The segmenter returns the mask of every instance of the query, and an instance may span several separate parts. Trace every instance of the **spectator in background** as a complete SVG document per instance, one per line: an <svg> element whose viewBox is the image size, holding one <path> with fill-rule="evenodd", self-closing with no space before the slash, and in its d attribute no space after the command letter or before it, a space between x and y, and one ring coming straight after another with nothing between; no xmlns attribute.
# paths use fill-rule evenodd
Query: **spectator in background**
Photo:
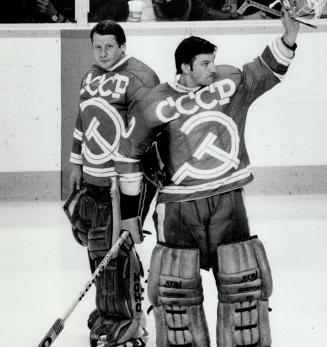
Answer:
<svg viewBox="0 0 327 347"><path fill-rule="evenodd" d="M240 7L244 0L225 0L221 1L215 0L152 0L155 15L158 21L182 21L221 20L244 19L262 19L267 18L267 14L253 7L246 10L245 14L240 17L237 13L237 9ZM258 0L257 2L268 4L267 0Z"/></svg>
<svg viewBox="0 0 327 347"><path fill-rule="evenodd" d="M74 21L74 12L75 0L12 0L10 1L6 1L2 6L0 13L0 23L52 23L61 23Z"/></svg>
<svg viewBox="0 0 327 347"><path fill-rule="evenodd" d="M75 0L35 0L35 4L34 11L37 12L35 17L37 22L51 22L58 23L71 22L75 21ZM90 0L90 10L88 16L88 22L98 22L102 20L109 19L122 22L127 20L129 13L128 0Z"/></svg>
<svg viewBox="0 0 327 347"><path fill-rule="evenodd" d="M73 22L75 15L75 0L33 0L33 7L31 10L33 13L34 21L41 23L58 23Z"/></svg>
<svg viewBox="0 0 327 347"><path fill-rule="evenodd" d="M244 0L224 0L220 1L214 0L192 0L192 10L190 14L189 20L221 20L244 19L263 19L268 18L268 14L253 7L247 9L242 16L238 15L237 9L243 4ZM264 5L268 5L273 1L263 0L255 0L255 1Z"/></svg>
<svg viewBox="0 0 327 347"><path fill-rule="evenodd" d="M0 23L62 23L75 22L75 0L12 0L6 2L2 7L0 14ZM98 22L102 20L109 19L120 22L127 21L129 13L128 0L90 0L90 10L88 16L88 22Z"/></svg>
<svg viewBox="0 0 327 347"><path fill-rule="evenodd" d="M185 21L189 20L189 18L192 6L192 0L152 0L153 7L154 11L157 21Z"/></svg>
<svg viewBox="0 0 327 347"><path fill-rule="evenodd" d="M127 21L129 13L128 0L90 0L90 10L88 18L88 22L97 22L108 19L116 21L121 22Z"/></svg>

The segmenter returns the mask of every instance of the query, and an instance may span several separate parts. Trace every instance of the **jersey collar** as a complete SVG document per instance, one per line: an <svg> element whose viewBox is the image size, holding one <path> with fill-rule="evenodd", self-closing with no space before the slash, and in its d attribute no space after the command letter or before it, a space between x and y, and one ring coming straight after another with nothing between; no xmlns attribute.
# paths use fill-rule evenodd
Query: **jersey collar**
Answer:
<svg viewBox="0 0 327 347"><path fill-rule="evenodd" d="M109 71L113 71L118 67L127 61L130 57L131 56L126 55L114 65L112 66L108 69L106 70Z"/></svg>
<svg viewBox="0 0 327 347"><path fill-rule="evenodd" d="M199 87L201 86L193 87L187 87L179 83L180 75L177 75L174 81L168 82L169 85L175 90L180 93L185 93L194 92L201 88Z"/></svg>

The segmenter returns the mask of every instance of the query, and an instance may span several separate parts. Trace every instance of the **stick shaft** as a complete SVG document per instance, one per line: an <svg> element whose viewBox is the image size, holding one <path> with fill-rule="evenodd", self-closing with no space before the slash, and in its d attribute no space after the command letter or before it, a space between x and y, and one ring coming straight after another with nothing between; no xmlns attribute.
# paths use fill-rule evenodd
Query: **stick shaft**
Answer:
<svg viewBox="0 0 327 347"><path fill-rule="evenodd" d="M85 284L83 289L75 300L71 305L66 311L62 317L63 321L66 321L75 308L84 297L91 287L93 283L95 283L96 278L100 275L104 268L117 254L119 249L129 235L129 232L125 231L124 231L108 252L101 262L92 275L91 279Z"/></svg>

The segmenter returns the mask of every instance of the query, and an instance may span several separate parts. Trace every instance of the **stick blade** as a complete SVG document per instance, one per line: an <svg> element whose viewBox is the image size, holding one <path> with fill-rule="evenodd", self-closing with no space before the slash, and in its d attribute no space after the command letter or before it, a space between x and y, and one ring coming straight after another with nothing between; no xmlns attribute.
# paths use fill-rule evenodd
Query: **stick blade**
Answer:
<svg viewBox="0 0 327 347"><path fill-rule="evenodd" d="M55 322L49 330L38 346L39 347L49 347L58 336L64 328L64 321L60 318L55 321Z"/></svg>

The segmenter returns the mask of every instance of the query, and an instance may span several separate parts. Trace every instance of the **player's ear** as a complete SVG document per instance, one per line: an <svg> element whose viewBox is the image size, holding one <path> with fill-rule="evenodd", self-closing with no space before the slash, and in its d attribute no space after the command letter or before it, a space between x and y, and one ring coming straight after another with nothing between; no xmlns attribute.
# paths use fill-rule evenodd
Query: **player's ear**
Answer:
<svg viewBox="0 0 327 347"><path fill-rule="evenodd" d="M125 53L126 51L126 43L122 44L120 45L122 46L120 46L123 52Z"/></svg>
<svg viewBox="0 0 327 347"><path fill-rule="evenodd" d="M181 69L183 73L187 74L191 71L191 67L190 64L184 63L182 63L181 68Z"/></svg>

